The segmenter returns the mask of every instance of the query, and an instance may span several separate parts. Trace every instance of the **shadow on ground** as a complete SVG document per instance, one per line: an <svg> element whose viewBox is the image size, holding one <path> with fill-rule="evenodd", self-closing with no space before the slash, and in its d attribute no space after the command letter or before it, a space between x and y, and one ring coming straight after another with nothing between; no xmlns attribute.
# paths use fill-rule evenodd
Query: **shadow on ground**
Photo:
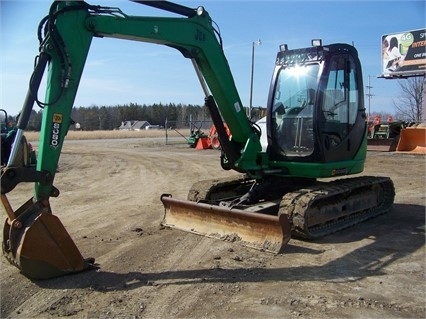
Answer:
<svg viewBox="0 0 426 319"><path fill-rule="evenodd" d="M329 236L315 243L334 244L357 241L367 238L371 240L371 244L356 249L325 264L276 268L261 267L228 269L222 268L187 270L175 270L149 273L141 272L118 273L106 272L101 270L85 272L44 281L34 281L40 287L49 289L80 288L91 288L98 291L121 290L131 290L142 286L159 285L180 285L202 283L218 283L281 281L354 281L367 277L385 275L383 268L423 247L425 243L425 207L417 205L394 204L393 210L389 213L370 220L344 231ZM322 251L298 246L293 243L288 246L285 254L303 253L314 254L322 253Z"/></svg>

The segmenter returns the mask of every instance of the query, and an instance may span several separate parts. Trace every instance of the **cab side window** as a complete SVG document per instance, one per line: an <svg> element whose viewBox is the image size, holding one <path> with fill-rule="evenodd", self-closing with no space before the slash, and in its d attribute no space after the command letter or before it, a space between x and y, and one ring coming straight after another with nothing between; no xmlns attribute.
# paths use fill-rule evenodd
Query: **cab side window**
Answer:
<svg viewBox="0 0 426 319"><path fill-rule="evenodd" d="M323 93L323 103L322 114L323 121L321 129L325 139L327 148L332 148L338 146L346 137L349 133L356 119L358 108L358 91L356 84L355 65L350 56L340 56L332 58L330 65L330 71L326 87Z"/></svg>

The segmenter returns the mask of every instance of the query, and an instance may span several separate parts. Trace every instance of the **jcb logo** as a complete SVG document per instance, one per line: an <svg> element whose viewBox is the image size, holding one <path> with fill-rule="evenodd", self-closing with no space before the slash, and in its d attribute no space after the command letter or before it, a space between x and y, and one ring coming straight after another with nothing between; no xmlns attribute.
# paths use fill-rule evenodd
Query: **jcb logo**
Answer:
<svg viewBox="0 0 426 319"><path fill-rule="evenodd" d="M63 114L54 113L53 116L53 122L56 123L62 123L63 116L61 115Z"/></svg>
<svg viewBox="0 0 426 319"><path fill-rule="evenodd" d="M204 33L197 29L196 32L195 36L195 40L200 41L205 41L205 35Z"/></svg>

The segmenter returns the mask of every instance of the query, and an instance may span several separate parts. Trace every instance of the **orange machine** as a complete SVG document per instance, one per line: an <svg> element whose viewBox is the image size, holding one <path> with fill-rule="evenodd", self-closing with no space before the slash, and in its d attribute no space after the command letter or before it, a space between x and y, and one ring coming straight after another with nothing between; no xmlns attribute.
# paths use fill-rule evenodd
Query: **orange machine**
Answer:
<svg viewBox="0 0 426 319"><path fill-rule="evenodd" d="M401 130L399 142L396 149L397 152L408 152L422 154L426 154L426 126L420 126L412 127L408 127Z"/></svg>

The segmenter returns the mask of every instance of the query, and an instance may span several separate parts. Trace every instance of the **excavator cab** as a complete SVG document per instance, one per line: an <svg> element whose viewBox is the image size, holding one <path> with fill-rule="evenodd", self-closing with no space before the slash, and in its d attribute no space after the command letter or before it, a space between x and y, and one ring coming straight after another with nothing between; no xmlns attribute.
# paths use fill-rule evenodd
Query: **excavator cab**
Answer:
<svg viewBox="0 0 426 319"><path fill-rule="evenodd" d="M287 46L277 54L276 64L271 86L268 104L267 126L268 130L268 141L270 156L274 161L284 163L289 161L300 163L315 163L346 162L347 166L340 174L353 174L362 171L362 160L350 163L355 158L365 158L366 148L362 148L366 130L361 68L355 48L345 44L334 44L325 46L315 46L308 48L292 50L286 50ZM316 173L311 170L306 170L306 176L311 177L329 177L336 174L336 170L332 168Z"/></svg>

